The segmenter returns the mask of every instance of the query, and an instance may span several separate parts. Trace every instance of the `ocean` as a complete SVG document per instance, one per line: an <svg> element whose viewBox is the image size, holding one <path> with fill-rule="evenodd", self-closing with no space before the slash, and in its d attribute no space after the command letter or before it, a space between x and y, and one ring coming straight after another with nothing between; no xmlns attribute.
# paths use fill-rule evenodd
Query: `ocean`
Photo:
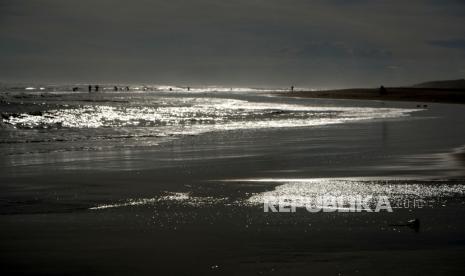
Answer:
<svg viewBox="0 0 465 276"><path fill-rule="evenodd" d="M311 127L370 120L408 117L412 113L422 109L412 108L339 106L334 104L283 102L269 96L270 90L239 88L198 88L194 89L170 88L163 86L133 86L130 91L113 91L113 86L102 87L100 92L72 91L70 86L33 87L23 86L21 87L4 87L0 95L1 125L0 142L3 152L8 155L49 151L88 151L114 148L151 147L168 140L210 132L281 128Z"/></svg>

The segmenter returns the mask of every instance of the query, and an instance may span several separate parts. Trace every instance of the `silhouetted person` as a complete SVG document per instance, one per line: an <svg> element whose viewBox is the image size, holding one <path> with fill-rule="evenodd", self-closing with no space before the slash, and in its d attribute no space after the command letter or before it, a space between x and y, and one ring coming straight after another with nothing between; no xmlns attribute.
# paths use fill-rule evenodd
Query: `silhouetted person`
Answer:
<svg viewBox="0 0 465 276"><path fill-rule="evenodd" d="M190 87L187 87L187 91L190 91Z"/></svg>
<svg viewBox="0 0 465 276"><path fill-rule="evenodd" d="M118 91L118 87L116 86L114 86L114 91Z"/></svg>
<svg viewBox="0 0 465 276"><path fill-rule="evenodd" d="M129 91L130 90L128 86L126 86L126 91Z"/></svg>
<svg viewBox="0 0 465 276"><path fill-rule="evenodd" d="M382 85L379 89L379 94L381 95L385 95L386 93L386 88L383 86Z"/></svg>
<svg viewBox="0 0 465 276"><path fill-rule="evenodd" d="M95 91L98 92L99 90L99 85L95 85Z"/></svg>
<svg viewBox="0 0 465 276"><path fill-rule="evenodd" d="M90 84L88 87L88 92L91 92L92 90L92 86Z"/></svg>
<svg viewBox="0 0 465 276"><path fill-rule="evenodd" d="M294 90L294 86L291 86L291 92L295 91Z"/></svg>
<svg viewBox="0 0 465 276"><path fill-rule="evenodd" d="M174 89L170 88L169 87L169 91L172 91Z"/></svg>

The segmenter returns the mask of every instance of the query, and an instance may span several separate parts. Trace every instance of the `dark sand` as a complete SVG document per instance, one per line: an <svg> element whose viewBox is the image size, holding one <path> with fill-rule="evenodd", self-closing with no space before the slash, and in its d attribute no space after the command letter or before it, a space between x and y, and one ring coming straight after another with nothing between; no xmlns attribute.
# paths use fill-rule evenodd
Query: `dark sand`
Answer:
<svg viewBox="0 0 465 276"><path fill-rule="evenodd" d="M465 103L465 89L445 89L423 88L396 87L396 88L387 87L385 93L380 93L380 88L358 88L350 89L332 90L310 91L297 91L285 93L279 93L282 95L293 97L323 98L334 99L346 99L369 100L381 100L426 102L451 103Z"/></svg>
<svg viewBox="0 0 465 276"><path fill-rule="evenodd" d="M437 104L407 120L383 120L322 127L210 133L176 140L151 149L130 151L64 152L1 157L0 269L3 275L291 275L463 275L465 271L465 210L463 197L438 198L434 206L418 209L397 209L392 213L323 213L311 214L299 209L295 214L264 213L261 206L249 206L240 203L254 194L273 189L278 183L225 182L220 180L252 178L373 177L412 177L416 179L441 179L436 186L448 179L449 184L463 184L463 167L454 157L453 149L463 145L465 110L463 106ZM185 192L208 203L196 205L194 201L162 201L154 203L97 210L88 209L103 204L125 203L127 199L155 198L173 192ZM418 233L409 228L388 226L416 217L421 219L422 227ZM412 103L395 103L410 108Z"/></svg>

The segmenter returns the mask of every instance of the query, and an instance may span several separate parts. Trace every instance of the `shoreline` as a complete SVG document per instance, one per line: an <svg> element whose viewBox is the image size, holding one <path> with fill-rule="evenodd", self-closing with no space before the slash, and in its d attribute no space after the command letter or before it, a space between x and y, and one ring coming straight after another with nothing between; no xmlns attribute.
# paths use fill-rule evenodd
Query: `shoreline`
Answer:
<svg viewBox="0 0 465 276"><path fill-rule="evenodd" d="M436 204L416 208L397 208L392 212L326 212L310 213L301 208L294 213L265 213L262 205L250 205L250 197L285 191L282 196L289 198L297 192L311 196L316 190L308 190L319 185L327 190L329 194L338 194L351 189L361 195L386 193L382 187L386 180L375 178L381 176L392 179L390 191L408 196L410 189L425 198L442 186L447 193L463 183L443 179L457 172L455 157L450 156L449 149L462 161L464 106L439 105L414 114L412 119L368 121L310 128L306 127L212 132L175 139L149 150L117 147L110 151L83 151L30 154L22 156L5 156L1 158L3 173L0 177L3 204L0 216L2 242L1 271L5 274L126 275L180 274L223 275L357 274L371 274L381 271L388 274L463 274L465 214L463 210L463 193L445 197L445 192L434 198ZM305 179L328 178L345 178L363 176L370 180L368 186L355 182L305 182ZM422 221L418 232L408 227L390 226L404 223L416 217ZM292 104L300 101L315 105L313 100L281 98L282 102ZM403 176L416 178L412 181L393 181ZM376 103L363 101L362 106L386 106ZM25 146L29 151L41 144L30 143ZM422 181L425 176L436 177L437 181ZM391 103L392 107L405 107L403 103ZM293 179L300 179L301 183L291 183ZM248 182L249 178L263 181Z"/></svg>
<svg viewBox="0 0 465 276"><path fill-rule="evenodd" d="M287 97L310 98L337 99L366 100L393 101L427 102L438 103L444 103L465 104L465 89L447 89L425 88L393 87L386 87L384 92L382 94L379 88L358 88L329 90L307 91L280 92L276 94Z"/></svg>

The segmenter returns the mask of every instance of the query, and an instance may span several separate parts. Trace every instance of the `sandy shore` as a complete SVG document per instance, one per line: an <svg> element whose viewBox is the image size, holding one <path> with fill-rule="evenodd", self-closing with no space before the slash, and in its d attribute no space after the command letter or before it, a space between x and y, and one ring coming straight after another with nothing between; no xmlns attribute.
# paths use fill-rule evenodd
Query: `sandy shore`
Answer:
<svg viewBox="0 0 465 276"><path fill-rule="evenodd" d="M2 275L283 275L309 274L320 275L463 275L465 251L465 217L463 197L436 197L434 207L397 209L392 213L309 213L301 209L294 213L263 213L263 206L245 204L251 196L274 190L281 182L247 182L240 179L262 178L267 179L357 177L397 179L402 177L417 179L415 183L434 178L439 180L423 187L422 192L438 186L455 187L463 184L459 178L464 169L451 150L463 145L464 105L437 105L408 117L310 128L247 130L210 133L178 139L152 148L139 150L77 151L13 155L1 157L0 268ZM389 226L415 217L421 219L422 227L418 233L407 227ZM412 106L397 102L388 104L400 107ZM315 101L306 99L286 99L290 101ZM336 105L342 105L341 101L332 101Z"/></svg>
<svg viewBox="0 0 465 276"><path fill-rule="evenodd" d="M312 91L297 91L284 93L280 93L281 95L295 97L317 98L340 99L371 100L381 100L404 101L427 102L450 103L465 103L465 90L461 89L439 89L417 88L391 88L387 87L384 93L380 93L380 88L372 89L368 88L364 89L360 89L356 88L352 89L330 90Z"/></svg>

